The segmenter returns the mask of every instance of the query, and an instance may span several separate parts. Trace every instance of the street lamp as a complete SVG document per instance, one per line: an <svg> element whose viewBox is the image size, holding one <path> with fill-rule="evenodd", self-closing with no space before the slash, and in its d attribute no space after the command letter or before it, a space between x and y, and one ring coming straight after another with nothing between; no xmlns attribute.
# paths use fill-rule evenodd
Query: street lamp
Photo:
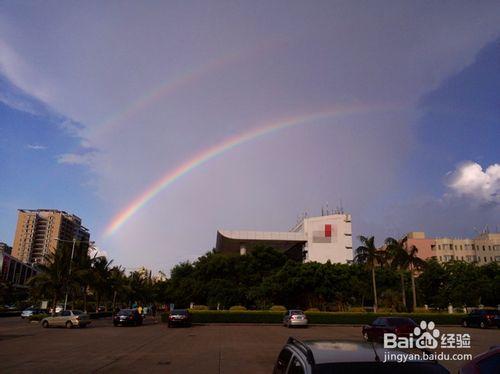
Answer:
<svg viewBox="0 0 500 374"><path fill-rule="evenodd" d="M66 310L68 297L69 279L70 274L71 276L71 268L72 262L74 255L75 246L77 241L74 237L72 240L65 240L57 238L54 239L61 242L72 243L71 257L70 260L69 267L68 278L66 286L66 291L64 305L64 310ZM91 245L95 243L94 241L78 241L80 243L87 243ZM54 312L55 310L55 306L54 306Z"/></svg>

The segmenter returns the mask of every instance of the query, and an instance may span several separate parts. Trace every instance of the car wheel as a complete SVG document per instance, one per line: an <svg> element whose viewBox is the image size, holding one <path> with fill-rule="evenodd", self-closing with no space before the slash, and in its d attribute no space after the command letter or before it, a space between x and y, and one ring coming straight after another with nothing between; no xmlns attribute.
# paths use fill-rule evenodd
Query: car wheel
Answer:
<svg viewBox="0 0 500 374"><path fill-rule="evenodd" d="M49 326L49 325L48 321L43 321L42 324L43 329L44 328L48 328Z"/></svg>
<svg viewBox="0 0 500 374"><path fill-rule="evenodd" d="M69 329L73 327L73 325L71 321L67 321L65 325L65 327Z"/></svg>
<svg viewBox="0 0 500 374"><path fill-rule="evenodd" d="M463 327L467 328L468 327L468 323L465 319L462 324L463 326Z"/></svg>
<svg viewBox="0 0 500 374"><path fill-rule="evenodd" d="M483 322L485 321L481 321L479 325L480 328L484 329L486 326L487 325Z"/></svg>

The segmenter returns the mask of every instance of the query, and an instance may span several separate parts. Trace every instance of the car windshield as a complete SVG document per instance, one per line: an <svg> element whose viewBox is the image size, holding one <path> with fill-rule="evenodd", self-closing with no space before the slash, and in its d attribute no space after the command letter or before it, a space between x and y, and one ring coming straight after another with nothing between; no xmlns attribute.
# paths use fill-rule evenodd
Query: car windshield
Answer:
<svg viewBox="0 0 500 374"><path fill-rule="evenodd" d="M290 313L292 315L300 315L304 314L302 310L291 310Z"/></svg>
<svg viewBox="0 0 500 374"><path fill-rule="evenodd" d="M84 314L83 311L78 310L74 310L72 311L74 315L79 315Z"/></svg>
<svg viewBox="0 0 500 374"><path fill-rule="evenodd" d="M422 373L431 374L441 374L450 373L445 368L438 364L425 362L411 362L401 363L389 362L385 363L381 362L360 362L358 363L346 362L344 363L332 363L316 365L313 371L314 374L328 374L332 373L349 374L363 374L367 373L384 374L394 374L398 373L413 374L418 374Z"/></svg>
<svg viewBox="0 0 500 374"><path fill-rule="evenodd" d="M127 316L131 314L132 312L132 310L128 309L123 309L125 310L120 310L117 315L123 316Z"/></svg>
<svg viewBox="0 0 500 374"><path fill-rule="evenodd" d="M186 315L188 314L187 310L173 310L171 313L171 314L176 315Z"/></svg>

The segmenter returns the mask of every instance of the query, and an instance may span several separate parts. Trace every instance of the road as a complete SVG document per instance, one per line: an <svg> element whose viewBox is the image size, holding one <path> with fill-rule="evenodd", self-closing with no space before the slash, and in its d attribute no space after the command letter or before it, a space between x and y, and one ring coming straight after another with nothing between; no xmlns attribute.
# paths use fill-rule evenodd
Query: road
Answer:
<svg viewBox="0 0 500 374"><path fill-rule="evenodd" d="M113 327L109 319L95 321L86 329L43 328L37 323L32 323L16 318L0 318L0 373L26 373L30 372L45 373L63 372L67 373L112 372L183 373L271 373L276 357L289 335L305 339L325 338L330 339L361 340L360 326L311 326L307 329L287 329L281 326L271 325L229 325L215 324L194 326L190 328L176 328L170 329L165 325L149 319L143 327ZM472 348L466 352L475 355L495 344L500 344L500 329L464 329L460 327L437 327L444 333L462 333L466 332L471 334ZM454 373L463 363L458 362L441 362Z"/></svg>

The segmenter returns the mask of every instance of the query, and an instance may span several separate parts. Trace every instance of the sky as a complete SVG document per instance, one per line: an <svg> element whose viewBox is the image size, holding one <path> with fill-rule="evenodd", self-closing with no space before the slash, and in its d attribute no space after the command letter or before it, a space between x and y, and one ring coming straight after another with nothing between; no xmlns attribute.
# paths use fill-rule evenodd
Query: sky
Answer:
<svg viewBox="0 0 500 374"><path fill-rule="evenodd" d="M302 214L319 215L322 207L342 207L352 215L353 235L374 235L378 240L419 230L434 236L471 237L488 225L493 232L500 224L500 4L496 1L415 2L411 1L263 1L241 2L215 1L130 1L0 2L0 240L12 244L18 209L55 208L79 215L98 247L129 270L142 266L167 271L180 261L193 260L214 247L217 229L288 230Z"/></svg>

